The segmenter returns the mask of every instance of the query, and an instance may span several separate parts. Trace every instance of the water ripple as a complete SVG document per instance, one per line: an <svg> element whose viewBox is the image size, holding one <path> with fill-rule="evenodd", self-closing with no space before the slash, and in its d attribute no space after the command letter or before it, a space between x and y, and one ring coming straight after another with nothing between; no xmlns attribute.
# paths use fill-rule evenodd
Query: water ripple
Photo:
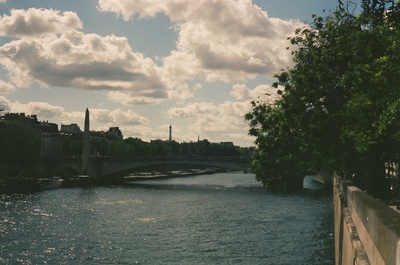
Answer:
<svg viewBox="0 0 400 265"><path fill-rule="evenodd" d="M186 179L136 183L126 186L52 190L28 195L1 195L0 200L0 263L11 264L190 264L333 264L333 212L331 195L322 193L314 194L274 194L261 190L260 184L249 178L249 174L217 174Z"/></svg>

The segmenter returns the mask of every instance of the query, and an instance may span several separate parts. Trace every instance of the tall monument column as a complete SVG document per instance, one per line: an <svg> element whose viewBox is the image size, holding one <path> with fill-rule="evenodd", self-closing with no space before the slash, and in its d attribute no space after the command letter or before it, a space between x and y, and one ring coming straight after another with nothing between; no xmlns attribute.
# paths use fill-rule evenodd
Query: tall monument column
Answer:
<svg viewBox="0 0 400 265"><path fill-rule="evenodd" d="M169 142L173 141L172 140L172 126L170 123L169 130Z"/></svg>
<svg viewBox="0 0 400 265"><path fill-rule="evenodd" d="M85 174L84 175L88 174L89 165L89 161L91 154L90 135L90 128L89 111L87 107L86 110L85 115L84 130L83 143L82 162L82 167L81 174Z"/></svg>

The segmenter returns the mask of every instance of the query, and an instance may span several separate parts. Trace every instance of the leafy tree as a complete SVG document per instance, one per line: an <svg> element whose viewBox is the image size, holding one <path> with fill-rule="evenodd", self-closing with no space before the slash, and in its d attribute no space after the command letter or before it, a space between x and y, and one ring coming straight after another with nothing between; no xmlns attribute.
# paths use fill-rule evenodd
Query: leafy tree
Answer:
<svg viewBox="0 0 400 265"><path fill-rule="evenodd" d="M206 139L200 140L202 141L197 142L198 152L199 155L212 155L211 152L211 143Z"/></svg>
<svg viewBox="0 0 400 265"><path fill-rule="evenodd" d="M149 154L153 156L165 156L169 154L169 142L167 141L163 141L159 139L155 140L152 140L150 143L150 152Z"/></svg>
<svg viewBox="0 0 400 265"><path fill-rule="evenodd" d="M100 156L107 156L108 154L109 144L109 140L105 138L101 138L97 139L91 139L91 145L93 150ZM80 149L82 155L82 151L83 145L82 140L80 141L81 145L81 147Z"/></svg>
<svg viewBox="0 0 400 265"><path fill-rule="evenodd" d="M173 155L181 155L181 151L180 144L177 142L173 140L170 143L169 141L170 154Z"/></svg>
<svg viewBox="0 0 400 265"><path fill-rule="evenodd" d="M180 154L185 156L190 155L196 155L198 154L198 150L197 143L191 142L184 142L180 144Z"/></svg>
<svg viewBox="0 0 400 265"><path fill-rule="evenodd" d="M400 65L399 4L389 0L373 1L363 0L361 4L362 13L354 14L357 5L349 1L346 6L341 3L336 10L324 17L313 16L312 26L298 29L295 36L290 39L291 44L297 47L293 52L295 66L276 75L277 80L274 84L282 98L271 104L261 101L253 101L253 110L244 117L250 122L249 134L255 136L258 148L253 165L258 178L267 184L277 179L284 184L288 182L299 182L297 175L301 175L310 170L317 171L321 170L336 171L349 175L355 174L362 179L360 185L380 197L387 189L384 167L386 162L398 160L400 147L398 110L400 95Z"/></svg>
<svg viewBox="0 0 400 265"><path fill-rule="evenodd" d="M135 155L135 150L132 146L127 144L122 140L117 140L119 141L108 141L108 146L107 155L110 156L131 156Z"/></svg>
<svg viewBox="0 0 400 265"><path fill-rule="evenodd" d="M62 152L63 156L71 156L69 157L76 156L81 156L82 154L83 146L82 139L77 137L63 137L62 140Z"/></svg>
<svg viewBox="0 0 400 265"><path fill-rule="evenodd" d="M145 156L143 155L148 155L149 151L149 143L142 140L138 138L134 138L130 137L128 138L123 140L126 144L130 145L134 148L135 152L135 155L140 155Z"/></svg>
<svg viewBox="0 0 400 265"><path fill-rule="evenodd" d="M256 137L256 144L258 148L254 155L252 166L252 170L256 175L257 180L262 181L265 187L273 190L280 189L288 190L298 187L302 181L308 167L304 163L308 162L306 158L307 154L302 142L303 138L299 135L299 131L294 130L295 125L291 123L290 115L286 117L287 115L280 106L278 102L274 105L269 105L259 101L253 103L253 112L246 115L246 119L250 120L250 134Z"/></svg>

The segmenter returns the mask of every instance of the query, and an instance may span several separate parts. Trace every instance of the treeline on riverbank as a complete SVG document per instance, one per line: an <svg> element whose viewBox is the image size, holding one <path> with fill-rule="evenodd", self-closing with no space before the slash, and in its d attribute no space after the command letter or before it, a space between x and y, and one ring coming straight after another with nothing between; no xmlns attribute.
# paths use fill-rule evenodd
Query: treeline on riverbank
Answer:
<svg viewBox="0 0 400 265"><path fill-rule="evenodd" d="M92 139L92 148L101 156L165 156L169 155L182 156L191 156L195 155L202 156L218 156L241 157L251 157L254 150L253 148L235 146L232 142L212 143L206 139L195 142L185 142L179 143L175 141L153 140L149 142L144 141L138 138L130 138L118 141L108 141L104 139Z"/></svg>
<svg viewBox="0 0 400 265"><path fill-rule="evenodd" d="M196 155L201 156L218 156L241 157L251 158L254 151L254 147L242 147L234 145L232 142L226 142L214 143L205 139L194 142L184 142L180 143L175 141L163 140L158 139L148 142L138 138L129 137L122 140L110 140L103 138L97 138L93 137L91 140L91 148L93 156L104 156L108 157L125 156L165 156L169 155L180 156L192 156ZM81 156L82 152L82 138L78 137L63 138L61 150L62 156L68 157L77 156Z"/></svg>

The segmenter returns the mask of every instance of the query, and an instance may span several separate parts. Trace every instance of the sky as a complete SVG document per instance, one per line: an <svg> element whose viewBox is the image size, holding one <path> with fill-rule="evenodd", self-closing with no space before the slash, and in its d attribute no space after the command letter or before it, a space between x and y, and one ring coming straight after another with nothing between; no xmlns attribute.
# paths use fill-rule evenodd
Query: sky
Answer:
<svg viewBox="0 0 400 265"><path fill-rule="evenodd" d="M39 120L60 124L76 123L83 129L85 109L90 109L91 130L107 130L111 127L119 127L125 137L137 137L147 141L157 139L168 140L170 124L172 128L172 139L178 142L188 142L207 139L211 142L231 142L240 146L252 146L255 139L248 135L249 127L243 116L251 110L251 101L260 98L267 101L277 96L271 85L274 81L273 75L283 69L293 66L290 44L287 38L293 35L296 28L307 26L312 20L312 14L325 15L336 7L338 0L121 0L0 0L0 109L4 109L0 115L9 112L37 115Z"/></svg>

